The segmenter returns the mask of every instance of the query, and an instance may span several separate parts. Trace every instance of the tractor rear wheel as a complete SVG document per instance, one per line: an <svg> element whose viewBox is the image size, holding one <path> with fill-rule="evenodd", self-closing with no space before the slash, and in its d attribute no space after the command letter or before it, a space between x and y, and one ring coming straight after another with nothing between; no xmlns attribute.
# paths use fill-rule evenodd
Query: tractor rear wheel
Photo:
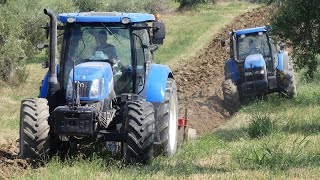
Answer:
<svg viewBox="0 0 320 180"><path fill-rule="evenodd" d="M240 107L241 103L240 102L239 93L237 87L231 79L228 79L222 82L222 87L224 99L225 107L227 111L232 114L236 112Z"/></svg>
<svg viewBox="0 0 320 180"><path fill-rule="evenodd" d="M160 143L156 146L157 155L158 154L162 154L169 156L173 156L175 153L177 148L178 126L178 106L177 89L176 84L174 80L169 78L167 81L166 87L166 91L165 95L164 100L159 106L156 113L157 119L157 129L159 133L159 134L158 138Z"/></svg>
<svg viewBox="0 0 320 180"><path fill-rule="evenodd" d="M48 157L50 148L49 135L50 127L48 123L49 113L49 108L47 104L47 100L42 98L37 98L33 99L27 99L22 101L20 115L20 141L19 139L20 149L19 155L21 159L29 158L35 160L39 159L43 160L43 159Z"/></svg>
<svg viewBox="0 0 320 180"><path fill-rule="evenodd" d="M122 148L125 162L140 162L145 163L149 161L154 155L154 143L155 125L155 121L153 105L149 102L142 100L127 102L124 116L125 118L125 129L124 129L127 134L127 142L123 143Z"/></svg>
<svg viewBox="0 0 320 180"><path fill-rule="evenodd" d="M284 91L284 92L288 98L292 98L296 96L296 84L294 75L293 74L291 75L287 75L286 79L287 83L287 85Z"/></svg>
<svg viewBox="0 0 320 180"><path fill-rule="evenodd" d="M296 86L295 75L293 65L291 59L289 59L288 66L288 74L285 75L284 84L283 82L284 86L282 91L288 98L292 98L296 96Z"/></svg>

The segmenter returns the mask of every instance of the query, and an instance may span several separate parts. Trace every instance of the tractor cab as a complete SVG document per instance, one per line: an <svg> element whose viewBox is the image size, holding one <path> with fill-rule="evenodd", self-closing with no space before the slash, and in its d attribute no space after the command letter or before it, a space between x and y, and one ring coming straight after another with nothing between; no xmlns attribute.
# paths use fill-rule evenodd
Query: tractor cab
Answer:
<svg viewBox="0 0 320 180"><path fill-rule="evenodd" d="M151 64L152 58L152 53L154 49L152 43L150 33L153 32L153 37L159 36L159 31L163 31L164 29L159 30L159 27L155 27L161 22L155 22L154 16L149 14L129 13L106 13L89 12L85 13L76 13L60 14L57 19L64 24L64 34L61 60L60 82L62 89L66 91L66 99L70 100L72 96L74 81L80 83L80 100L100 100L104 98L102 94L108 95L107 92L102 92L103 90L107 91L107 89L97 88L112 81L108 81L110 73L113 75L113 83L115 94L120 95L123 93L131 93L140 94L144 90L146 79L146 62ZM112 72L100 75L93 76L94 73L99 74L97 66L103 62L108 63L111 67ZM71 71L75 65L75 77L73 82L73 75ZM154 22L152 27L147 26L149 22ZM157 39L162 39L165 37L161 37Z"/></svg>
<svg viewBox="0 0 320 180"><path fill-rule="evenodd" d="M248 56L260 54L263 58L266 64L267 73L272 75L274 72L275 61L273 55L274 57L276 53L276 47L272 42L271 44L271 40L266 31L257 31L259 32L255 32L246 34L241 34L245 32L237 32L236 35L236 45L237 59L240 61L245 61Z"/></svg>

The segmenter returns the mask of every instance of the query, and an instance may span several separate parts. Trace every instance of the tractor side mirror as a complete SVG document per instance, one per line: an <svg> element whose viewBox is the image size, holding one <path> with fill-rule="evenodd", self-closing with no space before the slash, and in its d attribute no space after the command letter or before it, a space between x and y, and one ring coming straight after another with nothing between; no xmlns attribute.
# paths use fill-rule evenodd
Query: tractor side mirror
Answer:
<svg viewBox="0 0 320 180"><path fill-rule="evenodd" d="M225 47L226 45L226 40L225 39L221 39L221 47Z"/></svg>
<svg viewBox="0 0 320 180"><path fill-rule="evenodd" d="M40 43L37 45L37 47L40 51L41 50L45 48L48 48L49 47L48 44Z"/></svg>
<svg viewBox="0 0 320 180"><path fill-rule="evenodd" d="M163 40L165 39L165 27L164 23L160 22L153 22L152 26L153 32L153 36L152 43L155 44L163 44Z"/></svg>
<svg viewBox="0 0 320 180"><path fill-rule="evenodd" d="M49 31L50 27L49 23L46 23L46 25L41 27L42 28L45 30L45 34L47 39L49 38Z"/></svg>
<svg viewBox="0 0 320 180"><path fill-rule="evenodd" d="M49 60L46 60L41 63L43 64L41 64L43 69L45 69L49 67Z"/></svg>
<svg viewBox="0 0 320 180"><path fill-rule="evenodd" d="M151 45L149 45L148 48L151 52L153 52L157 50L158 48L158 46L153 44Z"/></svg>
<svg viewBox="0 0 320 180"><path fill-rule="evenodd" d="M280 46L280 50L283 51L285 47L285 45L286 44L282 43L278 46Z"/></svg>

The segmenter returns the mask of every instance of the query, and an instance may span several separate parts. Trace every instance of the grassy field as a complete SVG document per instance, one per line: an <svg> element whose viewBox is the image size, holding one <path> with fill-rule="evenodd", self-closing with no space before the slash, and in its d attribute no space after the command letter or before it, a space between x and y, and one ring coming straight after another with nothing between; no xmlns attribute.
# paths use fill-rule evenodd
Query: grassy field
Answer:
<svg viewBox="0 0 320 180"><path fill-rule="evenodd" d="M41 168L27 170L22 177L26 179L318 179L320 174L320 146L318 142L320 138L320 86L320 72L318 72L314 81L306 81L303 77L298 77L298 96L294 99L288 100L275 94L267 96L263 101L255 101L244 107L222 127L212 133L183 145L173 158L158 157L153 160L150 165L137 165L125 166L117 156L113 156L105 152L87 157L81 157L63 162L58 159L54 159ZM210 41L210 37L234 17L257 5L240 3L230 3L207 7L199 11L188 12L171 15L164 15L162 20L166 23L168 32L166 42L157 53L157 61L171 65L178 63L193 55ZM27 66L31 72L26 84L14 88L5 86L0 88L1 96L0 100L3 105L0 109L0 141L15 141L18 137L20 101L27 97L36 97L38 93L38 88L45 71L41 69L41 64L31 64ZM266 129L267 133L257 138L251 137L252 127L252 121L262 119L268 120L270 126L262 126L253 130ZM12 178L21 179L20 174Z"/></svg>

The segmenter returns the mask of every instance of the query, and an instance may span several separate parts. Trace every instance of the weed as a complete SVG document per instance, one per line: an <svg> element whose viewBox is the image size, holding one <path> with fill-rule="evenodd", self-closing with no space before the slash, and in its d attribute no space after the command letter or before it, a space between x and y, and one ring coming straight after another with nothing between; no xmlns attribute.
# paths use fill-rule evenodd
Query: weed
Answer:
<svg viewBox="0 0 320 180"><path fill-rule="evenodd" d="M288 137L276 138L270 138L267 142L263 142L258 145L254 145L250 147L246 147L242 149L236 153L235 158L240 167L245 169L250 168L248 169L267 168L273 170L282 170L287 169L291 167L297 167L302 166L307 164L311 157L307 153L303 153L309 143L309 141L305 139L308 137L306 136L302 138L296 138L289 144L287 144L281 140Z"/></svg>
<svg viewBox="0 0 320 180"><path fill-rule="evenodd" d="M260 115L253 117L252 121L249 125L248 129L248 133L251 138L258 138L269 135L273 132L275 126L273 121L267 116L263 116Z"/></svg>

